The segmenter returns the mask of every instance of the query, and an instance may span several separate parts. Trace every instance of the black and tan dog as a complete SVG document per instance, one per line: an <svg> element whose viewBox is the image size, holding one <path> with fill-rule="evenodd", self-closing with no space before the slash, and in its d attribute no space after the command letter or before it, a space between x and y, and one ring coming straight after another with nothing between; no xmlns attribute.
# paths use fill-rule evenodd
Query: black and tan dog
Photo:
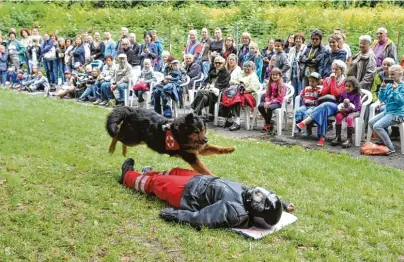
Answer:
<svg viewBox="0 0 404 262"><path fill-rule="evenodd" d="M222 147L208 144L208 140L206 136L206 127L204 122L197 116L191 113L181 117L177 118L172 121L152 111L141 109L136 109L129 107L117 107L107 116L106 128L109 134L113 138L108 149L111 154L115 151L116 143L119 141L123 143L122 152L125 157L127 150L127 146L134 146L145 143L150 148L159 153L180 157L191 165L194 170L201 174L213 175L210 171L199 159L198 155L227 154L234 151L236 147Z"/></svg>

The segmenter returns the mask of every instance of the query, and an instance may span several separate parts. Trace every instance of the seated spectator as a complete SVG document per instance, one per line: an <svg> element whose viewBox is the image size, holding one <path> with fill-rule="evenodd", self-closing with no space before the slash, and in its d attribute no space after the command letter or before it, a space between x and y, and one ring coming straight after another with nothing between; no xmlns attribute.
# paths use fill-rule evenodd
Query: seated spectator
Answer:
<svg viewBox="0 0 404 262"><path fill-rule="evenodd" d="M290 69L290 63L288 59L286 54L283 49L283 44L284 46L283 40L279 39L275 39L274 44L275 53L274 58L275 56L275 61L273 65L274 67L279 69L282 73L283 82L286 83L287 81L287 73Z"/></svg>
<svg viewBox="0 0 404 262"><path fill-rule="evenodd" d="M398 65L394 65L389 68L389 78L393 79L393 83L384 84L384 83L380 86L379 97L380 102L385 103L387 108L382 112L369 120L369 125L373 132L375 132L377 136L377 142L386 145L389 149L389 153L395 153L395 148L390 139L386 130L390 126L394 124L404 123L404 84L402 80L403 73L403 69Z"/></svg>
<svg viewBox="0 0 404 262"><path fill-rule="evenodd" d="M309 116L313 110L318 104L318 99L320 94L321 88L320 84L321 78L320 74L316 73L318 72L314 72L310 75L309 80L309 86L306 87L301 91L300 96L301 101L302 99L303 105L296 109L295 115L295 119L296 123L300 123L301 121ZM297 133L295 134L300 134L300 129L297 129Z"/></svg>
<svg viewBox="0 0 404 262"><path fill-rule="evenodd" d="M185 65L184 69L186 70L186 75L189 76L190 80L190 82L187 87L189 91L190 90L193 88L194 81L201 78L201 67L198 63L194 62L194 56L191 54L186 54L185 57Z"/></svg>
<svg viewBox="0 0 404 262"><path fill-rule="evenodd" d="M194 99L191 104L192 109L195 114L200 115L203 108L209 106L209 113L213 115L214 111L214 106L218 99L220 92L225 90L229 86L230 76L229 72L226 70L224 57L219 56L214 59L215 67L211 68L207 78L205 82L204 87L198 90Z"/></svg>
<svg viewBox="0 0 404 262"><path fill-rule="evenodd" d="M261 54L263 57L263 66L261 79L266 79L270 76L266 74L266 72L267 68L271 59L275 54L274 45L274 40L269 38L267 47L263 48L261 52Z"/></svg>
<svg viewBox="0 0 404 262"><path fill-rule="evenodd" d="M233 121L226 120L225 127L229 127L229 131L235 131L240 129L240 118L241 108L243 107L249 106L250 108L254 108L256 104L256 101L254 97L255 93L260 89L260 84L259 79L255 71L255 65L252 61L248 61L244 63L243 72L235 79L230 82L231 86L238 88L240 95L241 102L235 103L226 108L222 103L223 109L223 114L234 118ZM251 50L251 44L250 46L250 52Z"/></svg>
<svg viewBox="0 0 404 262"><path fill-rule="evenodd" d="M284 84L282 77L282 72L276 67L271 71L269 80L267 86L265 96L263 96L259 105L258 110L261 114L265 120L265 124L262 131L264 133L273 131L273 127L271 130L271 124L272 114L275 109L282 107L283 99L286 93L287 88Z"/></svg>
<svg viewBox="0 0 404 262"><path fill-rule="evenodd" d="M115 74L111 82L110 91L112 92L116 89L118 90L119 94L119 99L117 99L115 104L112 102L108 106L122 105L124 104L125 92L129 85L129 81L131 77L131 73L132 69L131 65L127 62L127 58L125 54L122 54L118 55L118 64L116 68ZM114 99L110 101L115 101Z"/></svg>
<svg viewBox="0 0 404 262"><path fill-rule="evenodd" d="M250 61L252 61L254 64L255 71L254 71L257 75L260 82L264 81L263 80L262 78L263 58L260 53L257 43L253 42L251 42L249 46L249 53L245 55L244 59L244 63Z"/></svg>
<svg viewBox="0 0 404 262"><path fill-rule="evenodd" d="M382 65L382 70L377 73L374 78L372 84L371 88L372 98L372 102L376 102L378 99L378 95L380 88L381 85L388 76L388 71L391 66L395 64L395 62L392 58L388 57L384 59Z"/></svg>
<svg viewBox="0 0 404 262"><path fill-rule="evenodd" d="M359 81L361 89L365 89L370 91L373 79L376 72L376 60L375 56L370 47L371 41L371 37L367 35L359 36L359 44L360 52L353 56L352 64L349 69L348 76L354 76Z"/></svg>
<svg viewBox="0 0 404 262"><path fill-rule="evenodd" d="M300 33L298 33L294 35L294 40L295 46L293 46L290 50L288 54L288 61L290 62L291 68L287 73L287 77L288 81L290 81L292 86L293 86L295 91L293 99L294 98L301 92L303 87L302 85L301 68L300 70L299 58L305 51L307 47L304 43L305 39L305 38L304 34Z"/></svg>
<svg viewBox="0 0 404 262"><path fill-rule="evenodd" d="M172 118L172 112L171 108L168 104L171 98L175 101L179 101L181 94L180 87L182 76L180 69L180 64L178 60L175 60L170 63L170 68L167 75L165 75L165 79L161 83L156 85L153 90L154 109L158 114L162 114L162 107L163 109L163 115L168 118Z"/></svg>
<svg viewBox="0 0 404 262"><path fill-rule="evenodd" d="M242 67L245 61L245 57L248 53L249 55L249 46L252 40L251 35L247 32L243 32L241 36L241 43L242 45L238 53L238 62L240 67Z"/></svg>
<svg viewBox="0 0 404 262"><path fill-rule="evenodd" d="M189 54L193 55L194 59L195 62L199 62L203 46L198 40L197 37L197 31L195 30L190 30L189 32L188 41L187 45L184 47L184 51L183 53L184 55ZM184 59L185 61L185 56Z"/></svg>
<svg viewBox="0 0 404 262"><path fill-rule="evenodd" d="M113 57L109 55L108 54L105 58L105 63L101 72L99 80L101 82L100 86L101 92L101 101L96 102L93 104L97 104L101 106L104 106L109 103L114 99L113 95L110 91L111 82L115 75L116 67L113 62Z"/></svg>
<svg viewBox="0 0 404 262"><path fill-rule="evenodd" d="M35 80L30 86L26 87L26 90L30 92L33 92L38 90L42 90L46 92L48 94L50 87L48 80L43 74L42 71L38 71L37 76L35 79Z"/></svg>
<svg viewBox="0 0 404 262"><path fill-rule="evenodd" d="M99 60L104 61L105 45L103 41L101 41L99 32L95 32L94 36L94 40L90 45L90 52L91 60Z"/></svg>
<svg viewBox="0 0 404 262"><path fill-rule="evenodd" d="M143 93L147 91L150 91L151 83L155 81L156 79L154 75L153 70L152 64L150 59L145 59L143 63L143 68L142 70L138 81L133 87L134 94L138 97L138 102L139 104L143 102L144 102Z"/></svg>
<svg viewBox="0 0 404 262"><path fill-rule="evenodd" d="M354 77L348 77L345 83L345 90L341 95L339 99L339 104L337 108L338 111L336 115L336 137L332 140L331 145L334 146L342 144L342 148L350 148L352 145L352 135L354 131L354 119L360 115L361 107L361 94L358 80ZM343 143L341 137L342 122L344 118L346 118L347 124L347 138Z"/></svg>
<svg viewBox="0 0 404 262"><path fill-rule="evenodd" d="M345 77L346 65L344 61L338 60L334 60L332 67L332 74L328 77L323 80L323 87L320 93L321 98L318 101L319 105L315 107L311 113L304 120L297 124L297 127L302 130L309 124L314 120L317 125L317 135L319 139L317 145L322 147L325 143L325 136L327 131L328 125L328 117L336 115L337 109L337 103L342 93L345 89ZM306 131L308 135L311 135L311 131L310 127Z"/></svg>
<svg viewBox="0 0 404 262"><path fill-rule="evenodd" d="M234 45L234 41L233 37L229 36L227 36L225 40L224 48L221 53L221 56L226 59L231 54L237 54L237 51Z"/></svg>
<svg viewBox="0 0 404 262"><path fill-rule="evenodd" d="M238 65L238 58L236 54L230 54L227 59L226 66L226 68L230 74L231 78L230 81L236 79L238 76L242 71L240 67Z"/></svg>
<svg viewBox="0 0 404 262"><path fill-rule="evenodd" d="M338 34L334 34L330 36L329 41L329 45L330 49L329 50L325 50L322 61L321 62L322 65L320 74L322 78L328 77L331 73L331 66L333 61L338 59L343 61L346 62L346 52L344 49L340 49L338 44L342 37Z"/></svg>
<svg viewBox="0 0 404 262"><path fill-rule="evenodd" d="M65 82L61 87L54 95L57 97L62 99L63 98L68 95L71 95L76 88L76 83L77 79L76 76L72 76L71 72L67 70L64 72L65 76Z"/></svg>
<svg viewBox="0 0 404 262"><path fill-rule="evenodd" d="M325 48L321 45L322 37L323 36L321 30L316 29L311 32L311 43L308 44L306 49L300 57L299 62L302 68L303 75L302 76L302 86L308 86L308 78L312 72L321 72L321 63L325 50Z"/></svg>
<svg viewBox="0 0 404 262"><path fill-rule="evenodd" d="M140 54L141 61L141 65L143 65L143 60L145 59L149 59L151 60L153 65L156 65L156 59L158 59L158 50L156 44L152 42L151 33L149 32L145 32L144 37L144 44L141 45Z"/></svg>
<svg viewBox="0 0 404 262"><path fill-rule="evenodd" d="M12 65L8 67L6 75L6 84L9 88L12 84L16 83L17 72L17 68L13 65Z"/></svg>
<svg viewBox="0 0 404 262"><path fill-rule="evenodd" d="M100 73L100 69L96 67L93 67L91 73L89 76L86 80L86 87L87 87L83 93L77 100L78 102L82 102L90 100L100 100L100 94L101 94L100 90L100 86L101 84L99 80Z"/></svg>
<svg viewBox="0 0 404 262"><path fill-rule="evenodd" d="M4 86L5 86L7 78L7 63L8 55L6 49L7 48L3 45L0 45L0 69L1 85Z"/></svg>
<svg viewBox="0 0 404 262"><path fill-rule="evenodd" d="M163 73L165 76L168 72L169 68L169 64L173 61L176 60L172 57L171 61L169 61L170 56L170 52L166 51L163 51L162 56L162 65L159 72Z"/></svg>

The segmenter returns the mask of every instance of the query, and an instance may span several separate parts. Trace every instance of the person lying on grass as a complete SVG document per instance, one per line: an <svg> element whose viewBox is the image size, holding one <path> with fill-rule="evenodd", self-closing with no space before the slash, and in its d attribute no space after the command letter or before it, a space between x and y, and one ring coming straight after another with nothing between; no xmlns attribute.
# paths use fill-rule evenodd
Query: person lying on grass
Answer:
<svg viewBox="0 0 404 262"><path fill-rule="evenodd" d="M152 171L151 167L144 167L142 173L134 171L135 161L130 157L122 163L122 173L119 179L119 183L127 187L149 195L155 195L158 199L166 201L174 208L166 208L160 211L160 217L167 221L187 223L198 229L204 226L215 228L229 228L233 227L242 228L248 228L254 226L261 228L268 228L278 223L284 210L288 212L294 212L295 208L294 204L283 201L271 191L261 187L257 187L249 188L239 183L217 177L206 175L202 175L190 170L178 168L174 168L168 171Z"/></svg>

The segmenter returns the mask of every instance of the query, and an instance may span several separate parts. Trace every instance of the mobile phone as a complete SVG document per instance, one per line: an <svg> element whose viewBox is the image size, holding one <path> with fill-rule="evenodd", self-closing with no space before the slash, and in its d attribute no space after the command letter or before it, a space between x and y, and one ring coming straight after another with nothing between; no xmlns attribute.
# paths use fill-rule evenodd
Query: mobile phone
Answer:
<svg viewBox="0 0 404 262"><path fill-rule="evenodd" d="M386 79L385 78L384 83L387 83L385 84L392 83L390 84L394 83L394 80L392 79Z"/></svg>

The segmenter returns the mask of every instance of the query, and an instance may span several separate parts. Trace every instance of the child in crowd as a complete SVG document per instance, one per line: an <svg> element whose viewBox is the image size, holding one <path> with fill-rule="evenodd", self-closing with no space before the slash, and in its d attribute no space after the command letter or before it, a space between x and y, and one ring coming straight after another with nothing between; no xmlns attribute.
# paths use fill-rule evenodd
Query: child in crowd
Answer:
<svg viewBox="0 0 404 262"><path fill-rule="evenodd" d="M300 97L303 102L303 105L297 109L296 108L295 116L295 120L297 124L307 117L310 112L317 106L317 101L320 93L321 87L319 86L320 84L321 78L320 74L316 72L312 72L310 76L309 77L309 86L305 87L302 91L301 90ZM300 133L301 129L297 129L297 133Z"/></svg>
<svg viewBox="0 0 404 262"><path fill-rule="evenodd" d="M274 68L271 72L264 99L265 100L261 99L261 102L258 108L259 111L265 120L265 124L262 130L263 133L267 132L271 132L271 124L272 114L274 110L281 107L286 91L286 88L282 79L282 73L280 69Z"/></svg>
<svg viewBox="0 0 404 262"><path fill-rule="evenodd" d="M260 82L261 83L263 82L262 75L263 62L263 58L261 54L260 53L257 43L253 42L252 41L249 45L249 53L245 56L244 63L248 61L252 61L255 65L255 71L257 75Z"/></svg>
<svg viewBox="0 0 404 262"><path fill-rule="evenodd" d="M16 83L17 73L17 67L13 65L7 69L6 78L6 85L9 87Z"/></svg>
<svg viewBox="0 0 404 262"><path fill-rule="evenodd" d="M2 87L3 86L4 86L6 82L7 76L7 61L8 55L6 49L7 48L3 45L0 45L0 75L1 79L0 79Z"/></svg>
<svg viewBox="0 0 404 262"><path fill-rule="evenodd" d="M331 145L334 146L341 144L342 141L341 136L341 132L342 122L344 118L346 118L347 124L347 138L342 144L342 148L348 148L352 146L352 135L354 131L354 119L360 115L361 105L361 97L360 88L358 80L354 77L351 76L346 79L345 85L345 91L341 94L338 107L338 111L336 115L336 137L332 140Z"/></svg>
<svg viewBox="0 0 404 262"><path fill-rule="evenodd" d="M283 77L283 82L287 83L287 72L291 67L286 54L283 49L284 45L284 41L280 39L275 39L274 43L275 55L274 54L275 58L274 67L275 67L281 70Z"/></svg>
<svg viewBox="0 0 404 262"><path fill-rule="evenodd" d="M139 80L133 87L134 94L138 97L138 102L141 103L144 101L143 97L143 93L150 90L150 86L153 81L155 81L152 64L150 59L145 59L143 63L143 68L140 75Z"/></svg>

